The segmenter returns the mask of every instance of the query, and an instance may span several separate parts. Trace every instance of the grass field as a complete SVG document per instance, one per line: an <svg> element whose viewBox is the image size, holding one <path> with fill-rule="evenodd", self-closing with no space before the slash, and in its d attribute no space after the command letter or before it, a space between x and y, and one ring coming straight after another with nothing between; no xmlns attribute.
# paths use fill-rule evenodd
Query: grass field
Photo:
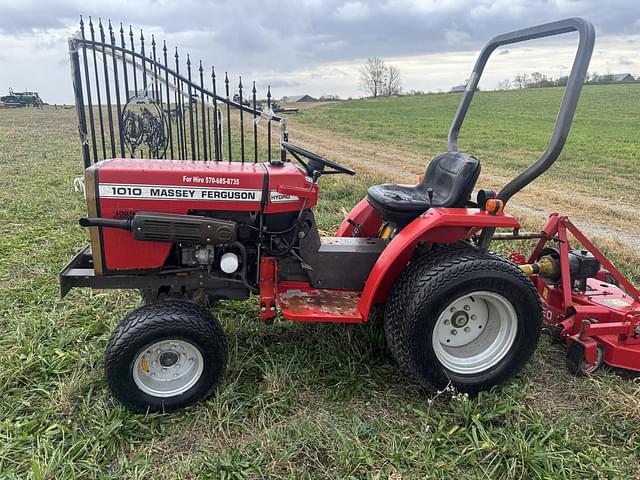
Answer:
<svg viewBox="0 0 640 480"><path fill-rule="evenodd" d="M74 291L62 302L58 296L57 273L71 255L87 241L76 220L84 213L82 195L72 191L72 180L81 174L74 110L0 110L0 349L0 478L66 479L71 478L225 478L351 478L408 479L419 478L640 478L640 388L633 375L606 368L588 379L574 379L564 370L564 349L544 338L533 360L513 383L477 398L417 388L402 376L387 353L379 331L368 326L309 325L280 321L271 326L261 325L255 315L256 303L224 303L215 311L225 327L231 357L225 382L217 397L179 413L147 416L128 413L111 398L104 379L102 355L112 329L125 314L140 303L136 295L125 292ZM300 119L378 142L397 142L407 149L428 153L441 150L455 97L442 95L411 104L407 99L339 104L304 112ZM323 230L334 230L343 215L379 177L364 174L355 178L323 177L318 217ZM480 124L468 123L468 131L487 159L491 150L502 152L494 157L507 170L509 146L478 131ZM628 122L627 145L614 152L604 149L602 157L621 163L638 160L637 139ZM591 154L608 143L603 132L589 148L589 134L580 148ZM620 118L631 118L635 107L631 99L620 101ZM533 130L527 150L543 142ZM430 122L417 121L422 110L429 110ZM396 116L394 104L414 117ZM404 135L391 118L414 132ZM623 173L631 182L636 174L631 168ZM613 115L610 101L601 107ZM591 169L601 168L594 159Z"/></svg>
<svg viewBox="0 0 640 480"><path fill-rule="evenodd" d="M638 132L640 113L640 85L585 85L566 148L561 157L542 180L553 182L555 186L589 195L594 195L635 205L637 200L637 186L640 182L640 139ZM474 154L483 161L483 167L504 173L514 174L529 166L545 148L548 143L562 97L563 87L492 92L479 92L475 97L459 136L460 150ZM416 97L386 98L337 103L305 110L296 122L324 128L362 140L376 142L425 155L425 159L446 150L449 126L462 94L438 94Z"/></svg>

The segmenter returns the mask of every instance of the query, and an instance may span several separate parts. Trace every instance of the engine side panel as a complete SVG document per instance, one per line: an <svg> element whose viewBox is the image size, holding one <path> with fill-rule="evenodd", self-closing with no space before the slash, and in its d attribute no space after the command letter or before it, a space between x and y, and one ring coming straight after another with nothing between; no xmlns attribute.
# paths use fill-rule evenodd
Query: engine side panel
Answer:
<svg viewBox="0 0 640 480"><path fill-rule="evenodd" d="M288 163L281 167L272 167L267 164L134 159L113 159L97 163L85 171L85 182L94 182L95 199L87 197L88 205L94 205L97 217L121 219L130 218L137 212L150 212L184 214L194 211L259 212L273 213L299 210L303 204L302 198L292 198L278 193L277 186L282 183L300 188L310 188L303 174L295 165ZM128 270L148 270L162 267L171 249L171 243L135 240L129 231L103 227L92 236L93 252L101 252L104 273ZM306 206L314 206L315 199Z"/></svg>

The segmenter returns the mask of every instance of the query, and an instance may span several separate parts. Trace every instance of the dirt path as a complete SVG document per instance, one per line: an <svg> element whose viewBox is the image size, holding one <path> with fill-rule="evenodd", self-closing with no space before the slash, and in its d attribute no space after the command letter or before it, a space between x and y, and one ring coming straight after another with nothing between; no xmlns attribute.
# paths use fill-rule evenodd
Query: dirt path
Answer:
<svg viewBox="0 0 640 480"><path fill-rule="evenodd" d="M552 178L543 176L514 197L507 209L522 217L527 225L540 226L553 210L570 215L574 221L588 236L605 240L609 244L617 244L632 250L635 255L640 255L640 224L637 220L639 209L630 205L614 204L610 200L591 195L587 196L578 194L568 187L560 188L553 184ZM429 159L413 152L362 141L314 127L296 125L294 121L289 124L290 135L293 142L358 170L381 176L389 181L404 183L416 183L418 175L422 174ZM485 162L478 185L498 189L511 179L493 170Z"/></svg>

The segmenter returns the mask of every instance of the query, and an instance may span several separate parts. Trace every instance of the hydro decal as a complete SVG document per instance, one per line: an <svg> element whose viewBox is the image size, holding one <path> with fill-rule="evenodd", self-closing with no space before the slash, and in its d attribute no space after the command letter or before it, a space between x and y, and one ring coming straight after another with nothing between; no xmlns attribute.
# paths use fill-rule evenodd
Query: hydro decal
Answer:
<svg viewBox="0 0 640 480"><path fill-rule="evenodd" d="M186 186L123 184L99 184L99 196L102 198L109 198L130 199L134 198L160 200L193 200L216 201L235 201L260 202L262 194L261 190L243 189L206 188Z"/></svg>
<svg viewBox="0 0 640 480"><path fill-rule="evenodd" d="M285 194L280 193L274 190L270 191L270 201L271 203L275 203L294 202L299 201L299 197L293 195Z"/></svg>

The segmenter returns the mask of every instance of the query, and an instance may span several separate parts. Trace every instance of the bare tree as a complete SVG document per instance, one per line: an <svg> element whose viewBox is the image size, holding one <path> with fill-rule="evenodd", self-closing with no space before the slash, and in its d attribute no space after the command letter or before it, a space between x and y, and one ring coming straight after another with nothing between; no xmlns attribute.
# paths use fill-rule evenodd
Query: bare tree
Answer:
<svg viewBox="0 0 640 480"><path fill-rule="evenodd" d="M516 88L521 89L526 88L526 87L529 82L529 77L527 73L518 73L514 76L513 83L515 87Z"/></svg>
<svg viewBox="0 0 640 480"><path fill-rule="evenodd" d="M530 81L528 85L528 86L533 87L538 87L542 86L543 82L546 81L546 76L540 72L533 72L531 75Z"/></svg>
<svg viewBox="0 0 640 480"><path fill-rule="evenodd" d="M498 81L497 89L500 90L508 90L512 88L511 85L511 81L508 79L506 79L499 82Z"/></svg>
<svg viewBox="0 0 640 480"><path fill-rule="evenodd" d="M367 60L366 64L360 67L360 76L361 88L372 96L377 97L384 94L387 74L387 68L383 60L378 57L371 57Z"/></svg>
<svg viewBox="0 0 640 480"><path fill-rule="evenodd" d="M387 96L398 95L401 91L401 83L400 72L398 68L392 65L389 65L386 70L385 93Z"/></svg>

